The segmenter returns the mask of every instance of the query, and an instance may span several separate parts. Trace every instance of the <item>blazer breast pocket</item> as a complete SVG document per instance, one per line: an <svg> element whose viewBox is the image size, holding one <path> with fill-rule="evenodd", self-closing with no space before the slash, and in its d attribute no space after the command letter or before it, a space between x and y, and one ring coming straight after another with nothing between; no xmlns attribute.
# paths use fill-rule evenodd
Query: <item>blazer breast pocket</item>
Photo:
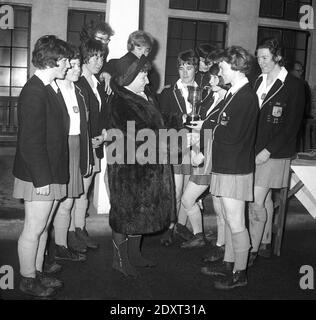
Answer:
<svg viewBox="0 0 316 320"><path fill-rule="evenodd" d="M267 122L268 122L274 125L278 125L284 122L284 113L286 105L286 103L282 103L277 101L275 102L269 102L269 111L267 115Z"/></svg>

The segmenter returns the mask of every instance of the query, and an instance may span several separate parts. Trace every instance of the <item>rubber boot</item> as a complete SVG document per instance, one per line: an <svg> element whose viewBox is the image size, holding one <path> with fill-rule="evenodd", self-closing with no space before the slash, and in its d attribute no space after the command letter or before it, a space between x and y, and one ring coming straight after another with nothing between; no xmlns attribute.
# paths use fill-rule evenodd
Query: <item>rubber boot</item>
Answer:
<svg viewBox="0 0 316 320"><path fill-rule="evenodd" d="M142 236L140 235L133 236L129 235L128 238L128 251L130 263L134 266L143 267L153 267L157 265L152 261L145 258L141 255L141 240Z"/></svg>
<svg viewBox="0 0 316 320"><path fill-rule="evenodd" d="M114 240L112 240L113 246L113 261L112 268L122 273L127 277L129 276L135 278L138 276L137 272L133 266L130 263L128 256L128 239L127 239L122 242L118 244L116 244Z"/></svg>

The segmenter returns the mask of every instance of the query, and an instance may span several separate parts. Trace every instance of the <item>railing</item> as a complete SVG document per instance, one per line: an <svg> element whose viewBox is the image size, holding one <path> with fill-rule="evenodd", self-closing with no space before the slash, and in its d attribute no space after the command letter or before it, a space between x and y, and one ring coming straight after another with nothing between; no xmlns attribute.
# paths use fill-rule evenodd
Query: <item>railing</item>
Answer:
<svg viewBox="0 0 316 320"><path fill-rule="evenodd" d="M17 102L18 98L16 97L0 97L0 141L3 140L16 140L18 126L17 113Z"/></svg>

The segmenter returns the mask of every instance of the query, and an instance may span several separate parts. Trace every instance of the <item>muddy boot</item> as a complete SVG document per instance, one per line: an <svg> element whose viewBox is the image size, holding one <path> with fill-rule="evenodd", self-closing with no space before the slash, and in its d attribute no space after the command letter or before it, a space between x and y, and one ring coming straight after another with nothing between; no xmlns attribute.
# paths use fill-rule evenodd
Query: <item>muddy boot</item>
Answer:
<svg viewBox="0 0 316 320"><path fill-rule="evenodd" d="M133 236L129 235L128 238L128 251L130 263L134 266L145 267L152 267L156 266L156 263L143 257L141 254L141 240L142 236L140 235Z"/></svg>

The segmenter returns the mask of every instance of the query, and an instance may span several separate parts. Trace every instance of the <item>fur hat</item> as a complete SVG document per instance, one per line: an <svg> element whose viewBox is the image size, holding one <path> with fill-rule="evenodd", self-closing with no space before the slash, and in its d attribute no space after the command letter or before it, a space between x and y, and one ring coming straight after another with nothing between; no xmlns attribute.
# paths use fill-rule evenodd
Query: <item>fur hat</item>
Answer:
<svg viewBox="0 0 316 320"><path fill-rule="evenodd" d="M145 70L147 70L146 71L150 69L150 64L149 60L143 54L139 60L133 53L129 52L121 58L116 61L116 72L115 79L118 85L121 86L126 86L133 82L133 81L136 77L140 71Z"/></svg>

